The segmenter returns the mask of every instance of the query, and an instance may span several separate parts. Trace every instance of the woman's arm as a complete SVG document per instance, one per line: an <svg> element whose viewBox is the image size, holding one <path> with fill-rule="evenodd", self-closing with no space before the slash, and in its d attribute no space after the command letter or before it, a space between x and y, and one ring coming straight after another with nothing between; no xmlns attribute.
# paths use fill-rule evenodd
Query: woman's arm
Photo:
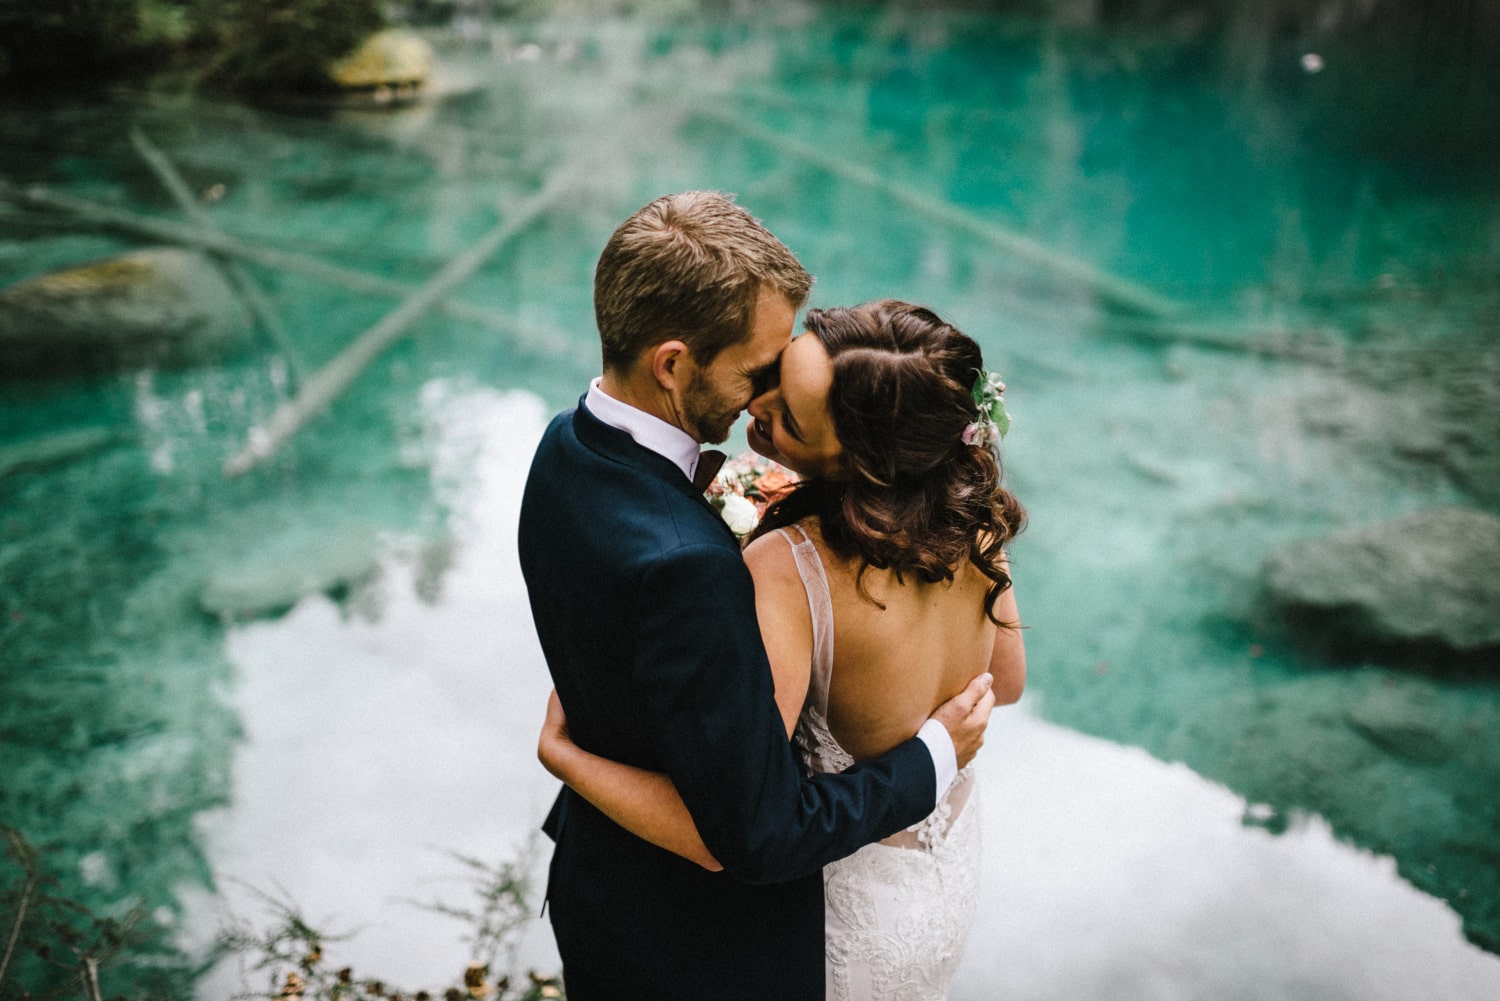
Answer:
<svg viewBox="0 0 1500 1001"><path fill-rule="evenodd" d="M670 778L662 773L648 771L600 757L578 747L567 733L566 718L555 690L549 697L546 718L538 745L538 757L548 771L632 834L714 872L723 868L707 849L688 811Z"/></svg>
<svg viewBox="0 0 1500 1001"><path fill-rule="evenodd" d="M1013 578L1012 583L996 600L994 607L995 616L1003 625L997 627L989 670L993 677L993 688L996 704L1012 704L1020 699L1026 680L1026 659ZM1008 558L1002 557L1002 568L1009 574Z"/></svg>
<svg viewBox="0 0 1500 1001"><path fill-rule="evenodd" d="M723 869L705 845L690 814L669 777L595 755L577 746L569 737L562 705L554 690L549 700L546 720L538 745L538 755L545 768L620 826L639 837L714 872ZM774 678L776 699L789 737L804 703L809 682L812 647L811 618L802 584L788 543L779 536L766 536L745 549L745 557L755 583L757 617Z"/></svg>

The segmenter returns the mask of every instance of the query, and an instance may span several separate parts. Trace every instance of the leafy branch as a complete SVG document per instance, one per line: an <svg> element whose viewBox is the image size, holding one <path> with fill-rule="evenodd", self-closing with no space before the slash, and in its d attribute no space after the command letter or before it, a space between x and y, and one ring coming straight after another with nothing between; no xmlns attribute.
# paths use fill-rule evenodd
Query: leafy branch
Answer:
<svg viewBox="0 0 1500 1001"><path fill-rule="evenodd" d="M317 929L283 890L273 894L251 887L270 919L258 927L239 919L223 930L198 970L202 971L232 956L239 958L245 990L235 998L281 1001L517 1001L566 1001L559 979L532 971L518 976L515 942L535 913L530 900L536 843L533 839L513 860L493 864L455 853L447 853L464 867L474 900L465 906L435 900L418 906L463 922L471 961L449 985L433 990L409 990L357 974L351 966L334 963L324 949L350 937ZM100 973L122 957L138 967L152 950L162 951L159 926L149 920L144 904L136 904L120 917L98 916L84 904L61 894L58 880L44 868L45 854L16 830L0 824L5 856L19 873L0 887L0 928L8 924L0 957L0 1001L44 1001L81 992L86 1001L105 1001ZM142 999L159 995L137 991L130 996Z"/></svg>
<svg viewBox="0 0 1500 1001"><path fill-rule="evenodd" d="M240 920L221 935L215 952L220 956L239 955L245 965L243 974L263 976L264 991L249 990L237 999L274 999L278 1001L468 1001L551 1001L565 998L559 979L530 971L523 977L505 973L497 976L491 971L516 969L515 940L532 918L530 873L535 852L535 841L528 843L515 860L492 864L450 851L449 856L464 866L476 900L471 906L460 906L438 901L417 904L423 908L461 921L469 930L461 939L470 949L471 962L450 985L434 990L407 990L380 980L358 976L351 966L334 964L325 953L325 945L347 939L347 934L332 935L314 927L285 895L276 896L251 888L272 915L271 923L261 931Z"/></svg>
<svg viewBox="0 0 1500 1001"><path fill-rule="evenodd" d="M122 917L100 917L84 904L56 893L59 881L43 869L43 853L15 829L0 824L5 856L20 871L19 886L11 885L0 891L0 904L12 914L4 951L0 956L0 999L18 998L45 1001L80 989L88 1001L102 1001L100 969L129 950L144 950L157 938L159 930L145 921L145 905L135 904ZM22 968L22 959L29 960L35 992L20 986L11 987L12 972Z"/></svg>

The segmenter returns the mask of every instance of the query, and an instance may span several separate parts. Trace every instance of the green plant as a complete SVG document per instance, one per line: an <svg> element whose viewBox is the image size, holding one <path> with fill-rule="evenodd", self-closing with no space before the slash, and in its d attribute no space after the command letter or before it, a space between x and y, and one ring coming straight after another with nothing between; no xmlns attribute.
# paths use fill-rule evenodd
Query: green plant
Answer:
<svg viewBox="0 0 1500 1001"><path fill-rule="evenodd" d="M185 42L190 32L188 5L195 0L51 0L45 3L7 3L0 6L0 78L10 77L26 85L94 78L155 68L173 48Z"/></svg>
<svg viewBox="0 0 1500 1001"><path fill-rule="evenodd" d="M418 904L424 908L457 919L468 927L461 940L469 946L471 961L451 983L435 989L410 990L358 974L350 965L339 965L329 958L324 947L348 938L313 927L291 900L255 891L272 916L269 925L259 929L242 920L223 932L217 947L218 956L239 956L248 977L259 979L263 988L252 988L240 997L310 1001L503 1001L548 1001L565 998L559 979L532 971L521 977L516 970L515 939L532 919L531 878L534 843L526 845L516 860L492 865L457 853L451 856L465 867L474 899L467 907L440 902Z"/></svg>
<svg viewBox="0 0 1500 1001"><path fill-rule="evenodd" d="M59 881L44 868L44 854L12 828L0 824L5 856L18 871L17 879L0 890L0 914L9 917L3 924L4 944L0 951L0 999L28 999L38 1001L81 992L88 1001L103 1001L101 970L128 956L134 964L150 965L151 956L163 953L159 929L139 904L129 905L118 915L100 916L83 904L59 893ZM137 986L138 997L155 996L154 988Z"/></svg>
<svg viewBox="0 0 1500 1001"><path fill-rule="evenodd" d="M410 990L357 974L351 966L334 963L324 949L347 938L313 926L290 899L254 890L270 917L259 925L240 919L223 931L199 970L234 956L246 975L246 990L237 997L308 1001L551 1001L566 998L558 978L534 972L519 974L514 943L534 915L531 874L536 845L532 841L513 860L494 864L452 853L463 868L473 899L465 906L436 901L418 906L460 920L467 928L461 939L469 948L470 961L449 984L433 989ZM61 893L58 879L46 870L46 854L11 827L0 825L5 857L15 869L12 879L0 885L0 1001L40 1001L82 994L86 1001L132 1001L188 996L192 978L165 976L184 972L188 965L163 942L162 930L139 903L126 905L118 914L103 916ZM165 974L153 980L153 968Z"/></svg>

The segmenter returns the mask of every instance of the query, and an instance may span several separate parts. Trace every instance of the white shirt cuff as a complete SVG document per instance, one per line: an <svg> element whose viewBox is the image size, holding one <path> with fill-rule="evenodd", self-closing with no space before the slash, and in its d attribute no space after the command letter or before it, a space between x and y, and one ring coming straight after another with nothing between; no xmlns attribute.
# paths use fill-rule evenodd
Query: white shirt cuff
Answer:
<svg viewBox="0 0 1500 1001"><path fill-rule="evenodd" d="M923 741L932 757L936 775L936 797L934 806L943 799L949 787L957 776L958 770L954 744L945 726L935 719L930 718L921 727L916 736Z"/></svg>

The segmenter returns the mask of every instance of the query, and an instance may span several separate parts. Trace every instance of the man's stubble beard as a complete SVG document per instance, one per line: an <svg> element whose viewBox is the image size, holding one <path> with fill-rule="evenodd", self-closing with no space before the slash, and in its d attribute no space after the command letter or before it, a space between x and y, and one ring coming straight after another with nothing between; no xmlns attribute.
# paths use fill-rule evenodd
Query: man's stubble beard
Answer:
<svg viewBox="0 0 1500 1001"><path fill-rule="evenodd" d="M683 394L683 418L687 432L702 444L719 444L727 440L734 423L738 418L742 408L728 405L716 392L702 372L694 372Z"/></svg>

